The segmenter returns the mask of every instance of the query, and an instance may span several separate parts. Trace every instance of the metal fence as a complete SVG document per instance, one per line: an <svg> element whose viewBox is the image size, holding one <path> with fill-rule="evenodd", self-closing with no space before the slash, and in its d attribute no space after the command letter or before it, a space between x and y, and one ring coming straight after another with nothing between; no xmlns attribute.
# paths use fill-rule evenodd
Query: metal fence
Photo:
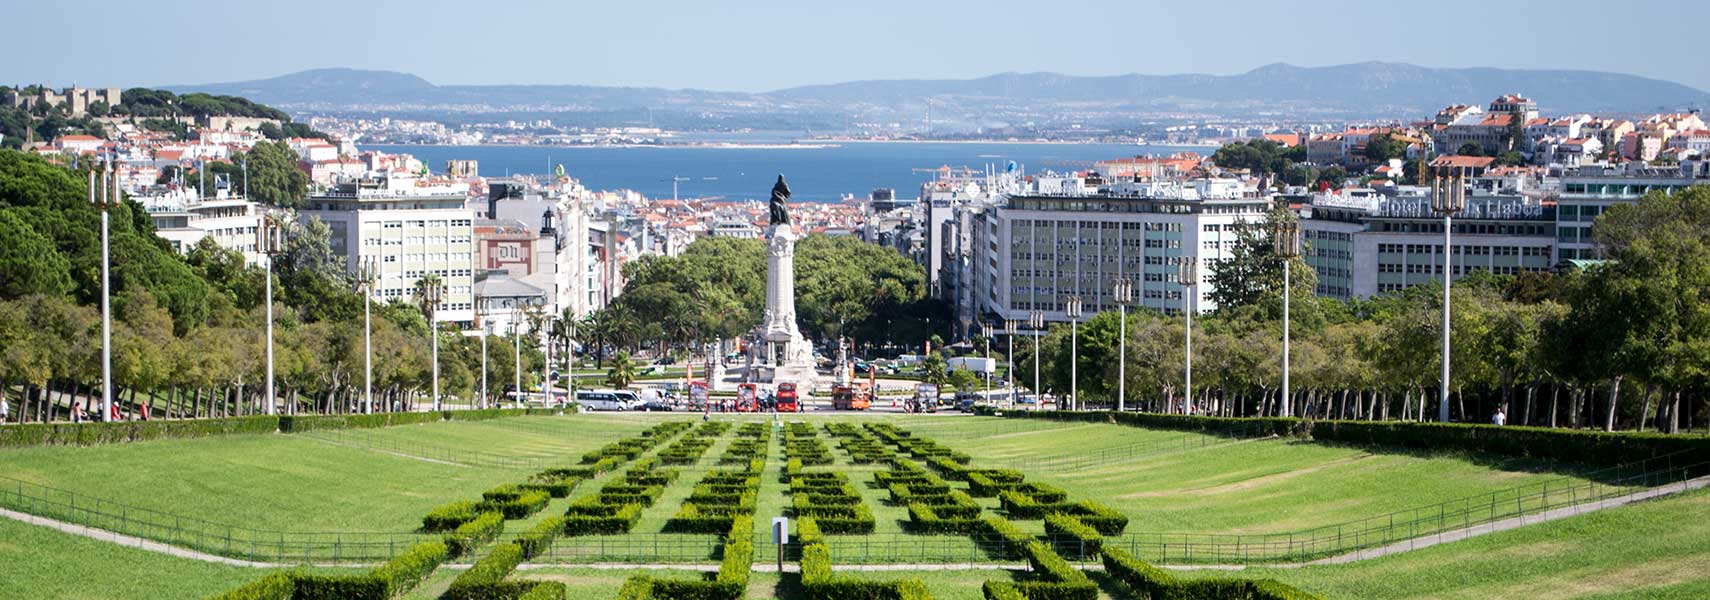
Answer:
<svg viewBox="0 0 1710 600"><path fill-rule="evenodd" d="M328 564L363 564L385 561L417 542L439 536L417 533L351 532L299 532L253 529L139 507L0 476L0 507L68 523L149 540L224 557L258 562Z"/></svg>
<svg viewBox="0 0 1710 600"><path fill-rule="evenodd" d="M1615 499L1663 485L1681 482L1705 469L1705 464L1675 466L1667 456L1592 474L1589 480L1563 477L1371 517L1294 532L1266 534L1132 533L1105 539L1104 545L1124 548L1137 557L1165 564L1207 563L1234 564L1304 562L1397 544L1413 545L1436 536L1511 519L1531 517L1592 502Z"/></svg>

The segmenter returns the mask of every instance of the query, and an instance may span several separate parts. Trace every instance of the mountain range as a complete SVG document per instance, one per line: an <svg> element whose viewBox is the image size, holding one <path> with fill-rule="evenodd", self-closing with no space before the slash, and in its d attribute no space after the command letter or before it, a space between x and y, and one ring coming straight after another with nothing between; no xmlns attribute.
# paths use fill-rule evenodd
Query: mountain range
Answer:
<svg viewBox="0 0 1710 600"><path fill-rule="evenodd" d="M268 79L228 83L167 86L172 91L238 95L296 112L363 113L399 113L628 114L657 111L734 116L775 113L838 115L833 121L912 114L930 107L936 120L1011 120L1065 113L1085 115L1252 115L1420 119L1451 103L1483 104L1500 95L1518 92L1536 100L1545 113L1593 112L1626 114L1684 110L1710 104L1710 93L1678 83L1610 72L1479 68L1432 68L1400 63L1368 62L1320 67L1302 67L1278 63L1233 75L1208 74L1079 76L1050 73L1005 73L971 79L905 79L858 81L757 92L572 85L438 85L407 73L346 69L315 69Z"/></svg>

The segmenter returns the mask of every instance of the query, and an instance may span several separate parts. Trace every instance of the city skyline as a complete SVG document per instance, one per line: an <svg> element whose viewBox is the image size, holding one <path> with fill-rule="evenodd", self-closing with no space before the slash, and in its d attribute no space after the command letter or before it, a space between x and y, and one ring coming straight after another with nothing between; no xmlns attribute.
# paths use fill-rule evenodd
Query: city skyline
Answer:
<svg viewBox="0 0 1710 600"><path fill-rule="evenodd" d="M885 2L843 6L804 6L767 1L732 8L657 3L644 6L556 6L539 2L512 2L482 18L448 18L447 6L428 8L389 2L344 6L315 0L284 6L172 2L165 6L112 6L92 16L67 6L5 1L6 11L30 22L60 25L20 29L12 39L19 48L53 48L0 68L0 80L12 84L151 86L190 85L262 79L309 69L339 67L406 72L439 84L572 84L761 92L806 85L877 79L967 79L1005 72L1054 72L1074 75L1167 74L1237 74L1271 63L1317 66L1375 61L1401 62L1436 68L1476 67L1605 71L1643 76L1710 90L1710 71L1695 61L1690 36L1648 36L1645 62L1612 53L1561 53L1521 51L1584 29L1586 14L1604 14L1601 5L1579 0L1504 8L1502 18L1475 18L1492 12L1483 5L1457 1L1430 8L1453 27L1428 28L1427 43L1411 43L1417 19L1408 6L1329 1L1301 7L1240 2L1188 5L1069 3L1045 11L1018 1L919 6ZM1694 11L1685 1L1635 2L1609 18L1667 22ZM263 31L270 43L247 44L257 34L243 23L305 23L292 31Z"/></svg>

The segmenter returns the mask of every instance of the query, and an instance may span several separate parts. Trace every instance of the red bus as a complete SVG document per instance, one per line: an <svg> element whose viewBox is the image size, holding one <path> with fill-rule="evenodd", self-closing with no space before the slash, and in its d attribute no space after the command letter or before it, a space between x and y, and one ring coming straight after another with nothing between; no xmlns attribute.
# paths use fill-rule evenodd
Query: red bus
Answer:
<svg viewBox="0 0 1710 600"><path fill-rule="evenodd" d="M790 382L777 383L776 404L776 410L779 412L800 412L800 409L796 385Z"/></svg>

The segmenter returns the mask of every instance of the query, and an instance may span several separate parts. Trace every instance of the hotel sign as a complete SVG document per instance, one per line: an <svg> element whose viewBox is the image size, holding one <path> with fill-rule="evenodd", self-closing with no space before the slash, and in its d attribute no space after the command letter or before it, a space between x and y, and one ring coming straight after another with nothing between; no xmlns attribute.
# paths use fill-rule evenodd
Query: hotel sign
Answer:
<svg viewBox="0 0 1710 600"><path fill-rule="evenodd" d="M1464 211L1453 216L1457 218L1484 220L1554 220L1553 211L1546 211L1543 205L1529 202L1519 199L1485 200L1469 200ZM1383 218L1434 218L1442 216L1431 210L1430 201L1426 198L1399 198L1379 202L1373 216Z"/></svg>

